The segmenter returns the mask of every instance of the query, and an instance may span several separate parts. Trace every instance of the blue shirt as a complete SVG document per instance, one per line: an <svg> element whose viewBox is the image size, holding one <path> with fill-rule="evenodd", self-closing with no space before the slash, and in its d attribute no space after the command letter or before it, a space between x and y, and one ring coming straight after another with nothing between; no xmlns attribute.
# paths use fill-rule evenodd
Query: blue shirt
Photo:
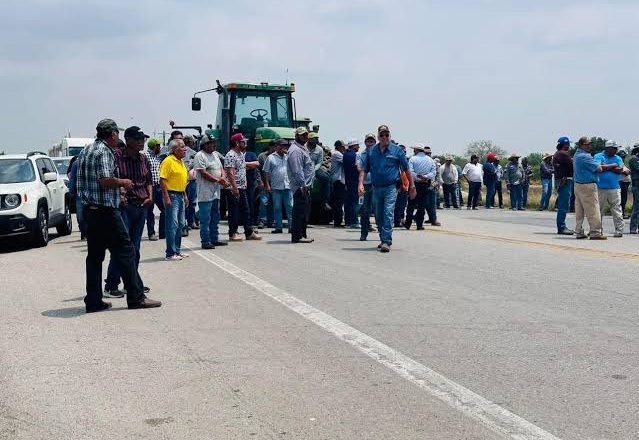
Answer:
<svg viewBox="0 0 639 440"><path fill-rule="evenodd" d="M619 179L620 175L615 173L612 171L605 171L599 174L598 188L603 189L620 189ZM622 168L623 165L623 161L620 156L615 155L611 157L607 155L602 151L594 156L594 159L597 163L605 165L610 164L615 164Z"/></svg>
<svg viewBox="0 0 639 440"><path fill-rule="evenodd" d="M417 176L420 175L424 176L432 181L435 177L437 168L434 160L423 152L419 152L410 158L408 162L410 171L413 178L415 182L418 182Z"/></svg>
<svg viewBox="0 0 639 440"><path fill-rule="evenodd" d="M254 187L258 178L258 174L259 170L254 168L255 169L248 169L247 167L246 172L247 183L249 187ZM253 162L258 161L257 155L251 151L245 151L245 162Z"/></svg>
<svg viewBox="0 0 639 440"><path fill-rule="evenodd" d="M347 149L343 155L343 166L346 186L357 188L359 180L359 175L357 167L357 152L353 149Z"/></svg>
<svg viewBox="0 0 639 440"><path fill-rule="evenodd" d="M404 151L398 145L391 143L383 153L378 143L369 150L368 155L362 157L362 165L365 172L370 172L371 178L371 183L375 186L386 186L395 184L400 178L400 168L405 171L408 170L408 161Z"/></svg>
<svg viewBox="0 0 639 440"><path fill-rule="evenodd" d="M596 170L598 169L599 163L592 157L590 153L578 147L573 159L574 163L574 179L575 183L585 184L592 183L597 183L598 179Z"/></svg>
<svg viewBox="0 0 639 440"><path fill-rule="evenodd" d="M267 157L264 167L264 171L268 176L271 189L276 190L281 190L290 189L290 185L288 175L287 164L288 154L281 155L277 153L273 153Z"/></svg>
<svg viewBox="0 0 639 440"><path fill-rule="evenodd" d="M489 162L485 162L483 165L483 176L484 184L488 185L489 184L496 183L497 179L497 170L493 163Z"/></svg>
<svg viewBox="0 0 639 440"><path fill-rule="evenodd" d="M369 148L367 148L362 152L357 154L357 165L362 168L362 171L364 169L362 164L365 157L369 156L368 155ZM366 185L371 184L371 180L370 173L366 172L365 174L364 181L363 183Z"/></svg>

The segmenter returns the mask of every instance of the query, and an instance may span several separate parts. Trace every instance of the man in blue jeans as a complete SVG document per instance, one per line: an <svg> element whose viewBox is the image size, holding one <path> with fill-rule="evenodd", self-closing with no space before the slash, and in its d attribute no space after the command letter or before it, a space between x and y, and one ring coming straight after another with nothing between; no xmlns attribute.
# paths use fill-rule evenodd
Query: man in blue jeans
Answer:
<svg viewBox="0 0 639 440"><path fill-rule="evenodd" d="M213 136L204 135L201 139L201 149L195 156L193 162L193 168L197 175L197 197L199 206L200 224L200 236L202 249L213 249L217 246L226 246L227 243L219 241L218 225L220 220L219 202L220 198L221 187L228 185L221 161L216 153L216 140Z"/></svg>
<svg viewBox="0 0 639 440"><path fill-rule="evenodd" d="M370 224L370 215L373 208L372 201L372 187L370 173L365 173L363 184L364 184L364 194L362 197L362 203L359 210L361 230L360 241L366 241L367 239L368 233L374 230ZM374 134L370 133L365 136L365 150L361 153L358 154L357 161L358 173L363 171L362 163L368 155L371 148L376 144L376 138Z"/></svg>
<svg viewBox="0 0 639 440"><path fill-rule="evenodd" d="M566 227L566 218L569 207L573 184L573 161L570 155L570 141L568 137L563 136L558 139L556 150L552 160L552 165L554 172L554 181L557 192L557 202L556 200L557 212L556 221L558 234L563 235L574 235L574 231Z"/></svg>
<svg viewBox="0 0 639 440"><path fill-rule="evenodd" d="M512 154L509 158L509 162L506 169L506 175L507 187L510 193L511 210L524 210L523 199L523 191L524 171L519 162L520 155Z"/></svg>
<svg viewBox="0 0 639 440"><path fill-rule="evenodd" d="M345 204L344 208L345 220L345 224L352 228L359 229L358 218L358 192L359 174L357 166L357 153L359 149L359 141L352 139L347 142L347 149L344 153L343 158L343 165L345 181Z"/></svg>
<svg viewBox="0 0 639 440"><path fill-rule="evenodd" d="M496 191L497 171L494 163L496 156L493 152L487 154L485 163L483 165L483 181L486 188L486 192L485 209L492 209L494 204L494 200Z"/></svg>
<svg viewBox="0 0 639 440"><path fill-rule="evenodd" d="M545 153L542 161L540 165L540 175L542 186L542 193L540 202L540 206L539 210L541 211L549 209L549 204L552 193L553 184L552 183L553 174L554 172L552 162L553 155L549 153Z"/></svg>
<svg viewBox="0 0 639 440"><path fill-rule="evenodd" d="M147 136L136 125L126 129L124 133L126 148L115 152L115 158L120 177L131 180L133 184L133 188L125 192L121 209L122 218L135 250L135 261L136 269L139 265L140 255L140 245L146 219L147 210L149 206L153 206L152 180L147 156L142 153ZM118 289L121 276L117 261L112 257L109 263L107 277L105 281L104 297L111 298L121 298L125 294ZM144 293L149 292L148 288L144 286Z"/></svg>
<svg viewBox="0 0 639 440"><path fill-rule="evenodd" d="M267 157L264 168L264 174L265 178L264 183L266 192L272 195L273 205L273 212L275 227L272 231L273 234L278 234L283 232L283 205L286 210L287 216L289 233L291 231L293 200L288 175L287 166L288 158L287 154L288 146L288 141L285 139L279 139L277 143L275 152Z"/></svg>
<svg viewBox="0 0 639 440"><path fill-rule="evenodd" d="M408 171L408 161L404 152L399 146L391 142L390 131L387 125L379 125L378 130L378 143L370 149L369 153L362 161L362 169L359 173L359 195L364 197L365 191L364 183L365 173L370 172L375 208L375 215L381 242L378 246L381 252L385 253L389 252L392 245L392 234L395 203L397 196L397 183L400 179L400 170ZM414 200L416 194L415 183L411 175L407 173L409 184L409 197Z"/></svg>

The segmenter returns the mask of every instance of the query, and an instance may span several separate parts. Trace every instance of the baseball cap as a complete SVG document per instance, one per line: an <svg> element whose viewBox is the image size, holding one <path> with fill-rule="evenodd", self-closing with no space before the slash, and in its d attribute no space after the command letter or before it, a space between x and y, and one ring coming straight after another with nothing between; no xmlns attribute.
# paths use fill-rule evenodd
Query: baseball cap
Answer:
<svg viewBox="0 0 639 440"><path fill-rule="evenodd" d="M615 141L609 140L605 142L605 148L618 148L618 147Z"/></svg>
<svg viewBox="0 0 639 440"><path fill-rule="evenodd" d="M367 133L369 134L366 134L364 139L366 140L371 139L376 140L376 136L372 133Z"/></svg>
<svg viewBox="0 0 639 440"><path fill-rule="evenodd" d="M111 119L102 119L104 120L99 121L96 127L96 131L101 132L109 132L118 131L119 133L119 129L116 123Z"/></svg>
<svg viewBox="0 0 639 440"><path fill-rule="evenodd" d="M418 150L423 151L425 150L425 146L424 145L420 143L417 143L412 146L413 151L414 150Z"/></svg>
<svg viewBox="0 0 639 440"><path fill-rule="evenodd" d="M561 145L562 144L570 144L570 141L568 137L564 136L563 136L558 139L557 143Z"/></svg>
<svg viewBox="0 0 639 440"><path fill-rule="evenodd" d="M236 133L231 136L230 141L232 142L247 141L248 139L241 133Z"/></svg>
<svg viewBox="0 0 639 440"><path fill-rule="evenodd" d="M295 134L300 136L306 134L308 134L308 131L306 127L300 126L302 127L298 127L295 131Z"/></svg>
<svg viewBox="0 0 639 440"><path fill-rule="evenodd" d="M161 145L161 143L158 139L154 138L150 138L147 143L148 148L152 148L156 146Z"/></svg>
<svg viewBox="0 0 639 440"><path fill-rule="evenodd" d="M289 140L288 140L285 138L280 138L276 141L276 145L289 145Z"/></svg>
<svg viewBox="0 0 639 440"><path fill-rule="evenodd" d="M491 152L489 152L486 157L488 161L494 161L496 157L495 153Z"/></svg>
<svg viewBox="0 0 639 440"><path fill-rule="evenodd" d="M147 135L137 126L131 126L125 130L124 135L125 138L144 139L151 137Z"/></svg>
<svg viewBox="0 0 639 440"><path fill-rule="evenodd" d="M380 125L378 128L378 134L384 132L390 132L389 127L386 125Z"/></svg>
<svg viewBox="0 0 639 440"><path fill-rule="evenodd" d="M337 140L336 142L335 140L334 147L340 147L345 146L345 143L341 140Z"/></svg>
<svg viewBox="0 0 639 440"><path fill-rule="evenodd" d="M346 146L349 147L357 145L359 145L359 143L356 139L352 138L353 139L349 139Z"/></svg>
<svg viewBox="0 0 639 440"><path fill-rule="evenodd" d="M319 134L317 132L311 131L309 134L309 139L312 139L319 138Z"/></svg>
<svg viewBox="0 0 639 440"><path fill-rule="evenodd" d="M216 142L216 140L215 136L211 135L203 135L201 139L200 140L200 145L202 145L202 146L208 143Z"/></svg>

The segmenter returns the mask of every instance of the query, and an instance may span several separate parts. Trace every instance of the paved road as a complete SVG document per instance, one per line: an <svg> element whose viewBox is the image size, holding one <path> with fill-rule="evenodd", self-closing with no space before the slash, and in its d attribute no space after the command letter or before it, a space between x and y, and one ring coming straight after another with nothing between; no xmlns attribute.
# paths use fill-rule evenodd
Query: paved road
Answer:
<svg viewBox="0 0 639 440"><path fill-rule="evenodd" d="M141 272L154 297L165 302L161 309L128 311L117 298L111 311L89 315L83 314L83 261L87 251L78 234L53 239L47 248L26 250L4 246L0 251L2 278L0 286L0 439L239 439L243 438L292 439L639 439L639 363L636 290L639 240L635 235L600 243L555 236L552 212L441 211L443 227L417 231L396 231L394 250L386 256L375 251L376 242L359 243L357 231L314 228L315 244L291 246L284 237L264 233L265 241L235 244L211 251L192 251L188 261L163 262L163 243L144 241Z"/></svg>

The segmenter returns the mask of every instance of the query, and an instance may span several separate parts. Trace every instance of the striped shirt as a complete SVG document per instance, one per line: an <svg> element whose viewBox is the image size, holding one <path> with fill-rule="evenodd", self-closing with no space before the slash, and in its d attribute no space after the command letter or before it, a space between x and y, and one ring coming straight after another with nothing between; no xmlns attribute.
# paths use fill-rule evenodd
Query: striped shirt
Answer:
<svg viewBox="0 0 639 440"><path fill-rule="evenodd" d="M435 179L437 169L434 160L423 152L419 152L413 156L409 160L409 170L415 182L419 182L417 175L423 176L431 181Z"/></svg>
<svg viewBox="0 0 639 440"><path fill-rule="evenodd" d="M116 163L118 167L121 178L130 179L134 185L133 189L126 193L127 198L131 200L138 199L144 200L150 196L147 190L147 186L152 186L152 181L149 162L147 157L144 153L139 153L133 158L127 153L126 149L122 150L118 150L115 154Z"/></svg>
<svg viewBox="0 0 639 440"><path fill-rule="evenodd" d="M160 181L159 173L159 169L161 161L160 154L156 155L149 151L146 151L145 154L147 156L151 173L152 181L152 185L159 185Z"/></svg>
<svg viewBox="0 0 639 440"><path fill-rule="evenodd" d="M119 188L103 188L98 181L103 178L108 178L119 177L118 170L113 151L103 140L96 139L93 144L89 145L83 149L78 159L77 184L77 193L85 205L96 205L117 208L120 204L120 193Z"/></svg>

